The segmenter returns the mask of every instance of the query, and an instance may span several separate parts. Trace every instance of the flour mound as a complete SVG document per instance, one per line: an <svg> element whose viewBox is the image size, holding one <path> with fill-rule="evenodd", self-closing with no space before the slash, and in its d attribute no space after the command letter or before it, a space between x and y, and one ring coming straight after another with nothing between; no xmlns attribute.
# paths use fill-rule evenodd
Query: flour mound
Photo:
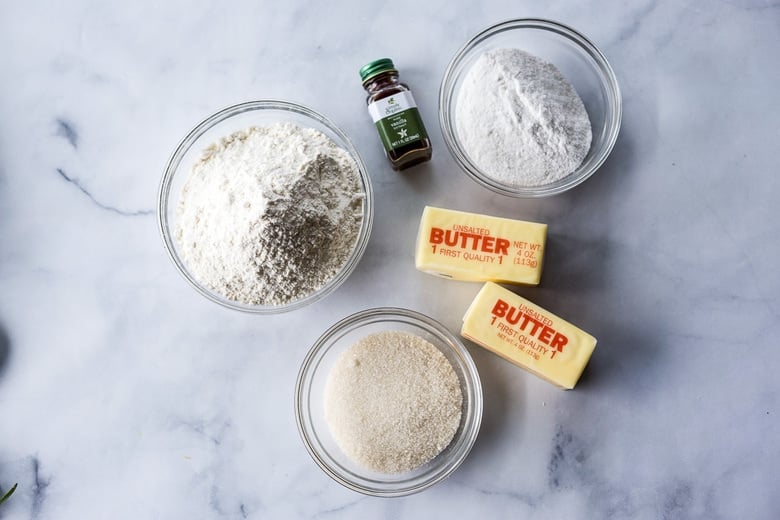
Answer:
<svg viewBox="0 0 780 520"><path fill-rule="evenodd" d="M469 158L491 179L515 187L541 186L560 180L575 171L586 157L591 145L592 132L589 118L583 103L573 87L553 64L518 49L496 49L485 52L477 59L464 78L457 100L455 116L456 131Z"/></svg>
<svg viewBox="0 0 780 520"><path fill-rule="evenodd" d="M352 254L361 227L364 196L357 165L345 150L319 131L286 122L263 127L254 127L233 134L210 146L195 165L183 188L178 205L175 234L184 261L199 282L228 299L246 304L263 305L282 305L310 295L334 277Z"/></svg>

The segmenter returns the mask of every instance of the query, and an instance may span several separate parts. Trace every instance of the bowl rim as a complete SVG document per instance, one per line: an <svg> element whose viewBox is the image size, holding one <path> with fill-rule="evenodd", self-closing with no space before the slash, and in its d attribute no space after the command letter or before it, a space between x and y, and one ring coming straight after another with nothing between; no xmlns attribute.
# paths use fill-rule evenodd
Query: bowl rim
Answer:
<svg viewBox="0 0 780 520"><path fill-rule="evenodd" d="M462 341L438 321L417 311L398 307L376 307L362 310L342 318L322 333L309 350L301 364L296 382L294 397L294 405L297 428L306 450L317 465L332 479L348 489L370 496L383 497L399 497L414 494L424 490L447 478L462 464L475 444L481 425L483 410L483 394L480 376L472 357ZM394 489L381 489L365 487L351 480L332 467L316 448L316 444L310 439L309 430L314 430L313 425L306 418L308 398L307 393L317 367L327 351L340 338L339 334L347 327L355 325L348 333L361 326L383 321L382 318L403 318L406 323L418 326L432 334L453 349L455 354L462 360L465 383L463 387L472 391L464 393L463 397L471 407L471 415L462 419L463 426L459 437L454 437L450 444L462 440L464 446L457 457L448 465L443 465L439 472L434 472L426 479L414 485L400 486Z"/></svg>
<svg viewBox="0 0 780 520"><path fill-rule="evenodd" d="M496 23L482 30L460 47L448 64L441 82L439 92L439 116L440 128L446 145L459 167L471 178L479 184L499 194L519 198L534 198L547 197L567 191L582 183L593 175L603 164L610 154L616 142L622 122L622 96L616 75L607 58L591 40L570 26L554 20L541 18L513 18ZM454 86L453 74L463 59L479 44L497 34L516 29L540 29L555 33L571 41L587 53L595 62L597 70L606 82L612 115L602 149L597 158L587 169L583 170L579 167L573 172L559 181L539 186L516 187L503 184L488 177L469 159L467 154L461 149L452 124L452 118L448 110Z"/></svg>
<svg viewBox="0 0 780 520"><path fill-rule="evenodd" d="M227 106L206 117L193 127L180 141L168 159L157 193L157 224L166 252L181 276L200 294L213 302L227 308L253 314L270 315L293 311L313 303L332 293L343 283L354 270L365 252L371 233L374 209L373 190L366 166L353 142L342 129L326 116L303 104L277 99L264 99L243 102ZM305 297L283 305L252 305L230 300L210 290L198 282L190 272L183 260L177 252L168 212L172 185L175 174L183 158L202 135L220 122L250 111L276 110L290 112L307 117L321 124L344 142L336 144L346 150L357 165L360 181L364 191L363 217L355 246L343 267L335 276L319 289Z"/></svg>

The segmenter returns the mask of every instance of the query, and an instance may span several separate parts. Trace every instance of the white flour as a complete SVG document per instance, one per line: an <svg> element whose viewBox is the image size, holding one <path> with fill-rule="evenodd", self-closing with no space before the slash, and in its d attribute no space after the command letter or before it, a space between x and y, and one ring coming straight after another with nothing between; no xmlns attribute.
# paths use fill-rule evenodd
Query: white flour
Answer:
<svg viewBox="0 0 780 520"><path fill-rule="evenodd" d="M336 442L344 453L357 464L378 472L397 473L410 470L431 460L449 445L460 424L461 417L462 395L459 380L451 364L439 349L421 337L401 331L383 331L366 336L340 355L327 377L325 390L325 418Z"/></svg>
<svg viewBox="0 0 780 520"><path fill-rule="evenodd" d="M582 101L572 86L554 65L518 49L498 49L488 51L479 57L464 78L457 100L455 118L457 133L468 156L487 176L502 183L517 187L545 185L566 177L579 167L589 150L592 137L590 121Z"/></svg>
<svg viewBox="0 0 780 520"><path fill-rule="evenodd" d="M182 190L176 222L176 237L183 259L197 280L228 299L247 304L280 305L308 296L334 277L352 252L361 226L364 197L357 166L348 153L319 131L286 123L282 123L235 133L210 146L193 169Z"/></svg>

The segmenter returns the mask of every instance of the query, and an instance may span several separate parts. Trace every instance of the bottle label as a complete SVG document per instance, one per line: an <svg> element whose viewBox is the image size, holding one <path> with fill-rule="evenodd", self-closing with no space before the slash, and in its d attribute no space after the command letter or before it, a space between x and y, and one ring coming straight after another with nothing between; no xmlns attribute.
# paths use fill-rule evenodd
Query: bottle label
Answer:
<svg viewBox="0 0 780 520"><path fill-rule="evenodd" d="M376 101L371 102L368 106L369 113L374 121L386 151L390 151L428 137L415 102L411 92L404 91Z"/></svg>

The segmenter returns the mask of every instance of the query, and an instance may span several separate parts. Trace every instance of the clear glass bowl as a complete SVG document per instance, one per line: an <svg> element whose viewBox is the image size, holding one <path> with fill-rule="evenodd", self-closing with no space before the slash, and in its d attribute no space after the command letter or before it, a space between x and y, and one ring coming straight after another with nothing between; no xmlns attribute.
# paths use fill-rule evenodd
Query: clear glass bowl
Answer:
<svg viewBox="0 0 780 520"><path fill-rule="evenodd" d="M463 461L471 449L477 437L482 417L483 400L480 379L472 358L460 340L438 322L420 313L400 308L376 308L362 311L341 320L325 332L317 341L304 359L297 381L295 397L296 421L305 446L316 463L332 478L349 489L368 495L388 497L403 496L424 490L449 476ZM460 381L463 398L461 423L450 445L431 461L416 469L401 474L387 474L370 471L354 463L340 450L332 436L324 416L324 389L331 368L342 353L362 338L373 333L393 330L415 334L427 340L439 349L451 363Z"/></svg>
<svg viewBox="0 0 780 520"><path fill-rule="evenodd" d="M564 192L585 181L603 164L615 144L621 123L622 103L620 91L614 72L604 56L590 40L572 28L556 22L542 19L515 19L496 24L477 34L456 53L445 72L439 94L439 118L445 142L460 167L479 184L504 195L527 198L548 196ZM486 51L498 48L518 48L554 64L574 87L584 103L591 121L593 137L590 150L578 169L561 180L541 186L525 187L510 186L494 180L473 163L463 148L456 132L455 111L459 90L466 74L479 56Z"/></svg>
<svg viewBox="0 0 780 520"><path fill-rule="evenodd" d="M158 223L165 247L174 264L185 279L202 295L215 302L231 309L262 314L274 314L298 309L314 302L329 294L345 281L357 265L367 245L373 218L373 195L366 168L357 151L345 133L326 117L307 107L289 102L274 100L261 100L238 104L221 110L198 124L180 143L169 160L160 186L158 200ZM279 122L288 122L319 130L348 152L358 166L361 182L365 193L362 225L353 250L347 261L337 275L315 292L305 297L283 305L250 305L228 299L204 286L192 275L183 259L173 234L175 227L176 210L182 187L187 179L192 167L207 146L237 131L246 129L252 126L263 126Z"/></svg>

